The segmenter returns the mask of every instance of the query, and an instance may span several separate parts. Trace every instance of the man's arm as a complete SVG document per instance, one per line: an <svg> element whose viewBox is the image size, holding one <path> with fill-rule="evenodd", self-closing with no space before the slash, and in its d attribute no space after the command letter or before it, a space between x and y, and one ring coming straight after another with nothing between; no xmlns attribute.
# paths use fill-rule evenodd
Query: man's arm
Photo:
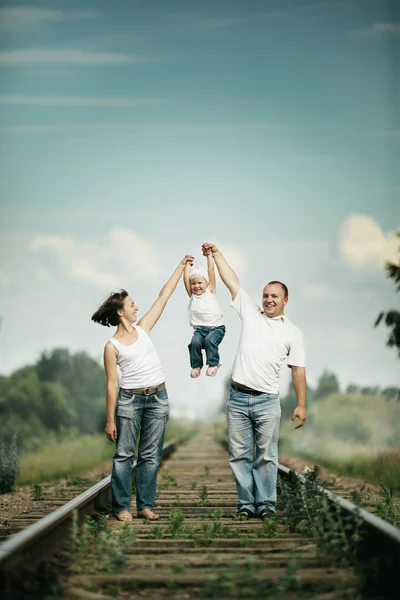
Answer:
<svg viewBox="0 0 400 600"><path fill-rule="evenodd" d="M306 375L306 371L305 367L291 366L293 383L296 394L297 400L297 407L293 412L291 422L294 423L297 417L299 421L295 428L297 429L301 427L305 424L306 420L306 392L307 388Z"/></svg>
<svg viewBox="0 0 400 600"><path fill-rule="evenodd" d="M213 256L211 252L209 252L207 256L207 264L209 280L209 288L212 293L215 294L216 290L216 279Z"/></svg>
<svg viewBox="0 0 400 600"><path fill-rule="evenodd" d="M222 280L229 290L233 301L236 297L240 288L240 284L237 275L229 265L224 257L218 248L214 244L210 243L204 243L202 246L204 256L207 256L210 251L217 266L220 275Z"/></svg>
<svg viewBox="0 0 400 600"><path fill-rule="evenodd" d="M183 272L187 263L193 264L194 257L190 255L186 255L179 264L168 281L166 283L161 290L157 299L149 310L140 320L137 324L140 326L149 334L151 330L157 322L161 315L170 297L174 291Z"/></svg>
<svg viewBox="0 0 400 600"><path fill-rule="evenodd" d="M189 275L191 266L191 262L187 262L184 268L183 279L185 287L185 288L190 298L192 294L191 291Z"/></svg>

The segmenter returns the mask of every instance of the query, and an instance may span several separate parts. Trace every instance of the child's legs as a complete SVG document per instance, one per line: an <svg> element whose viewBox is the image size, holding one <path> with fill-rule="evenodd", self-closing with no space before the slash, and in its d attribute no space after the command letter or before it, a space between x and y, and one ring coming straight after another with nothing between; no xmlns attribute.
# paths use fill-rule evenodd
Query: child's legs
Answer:
<svg viewBox="0 0 400 600"><path fill-rule="evenodd" d="M190 362L191 368L202 368L203 364L202 350L204 347L204 335L198 329L194 330L192 339L188 347L190 356Z"/></svg>
<svg viewBox="0 0 400 600"><path fill-rule="evenodd" d="M218 347L225 335L225 326L219 326L212 329L207 335L204 340L204 345L206 354L207 362L208 366L216 366L220 363L219 351Z"/></svg>

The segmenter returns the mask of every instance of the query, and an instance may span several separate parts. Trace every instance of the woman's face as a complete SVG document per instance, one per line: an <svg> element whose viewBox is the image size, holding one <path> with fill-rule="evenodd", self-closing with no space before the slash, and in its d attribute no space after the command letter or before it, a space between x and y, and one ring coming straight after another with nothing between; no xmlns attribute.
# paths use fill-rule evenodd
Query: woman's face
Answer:
<svg viewBox="0 0 400 600"><path fill-rule="evenodd" d="M122 313L123 311L122 317L126 319L129 323L133 323L136 322L138 309L131 297L127 296L124 301L123 306Z"/></svg>
<svg viewBox="0 0 400 600"><path fill-rule="evenodd" d="M193 276L190 280L190 285L192 294L196 295L200 295L204 293L206 291L207 287L207 283L205 279L203 277L199 276Z"/></svg>

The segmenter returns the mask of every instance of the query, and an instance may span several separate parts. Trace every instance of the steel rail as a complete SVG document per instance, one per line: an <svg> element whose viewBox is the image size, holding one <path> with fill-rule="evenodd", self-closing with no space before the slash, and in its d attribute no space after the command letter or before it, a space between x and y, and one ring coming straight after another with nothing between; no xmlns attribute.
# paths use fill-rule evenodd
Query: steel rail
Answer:
<svg viewBox="0 0 400 600"><path fill-rule="evenodd" d="M396 527L379 517L357 506L348 500L321 486L318 486L319 491L324 493L332 503L340 507L343 514L356 514L361 518L361 525L362 543L358 546L357 557L360 564L366 563L368 569L373 569L373 576L369 575L371 586L375 586L374 590L377 594L381 588L390 585L391 589L400 595L400 581L395 575L400 564L400 529ZM286 479L292 471L304 485L306 480L304 476L283 465L278 463L278 472Z"/></svg>
<svg viewBox="0 0 400 600"><path fill-rule="evenodd" d="M111 474L90 488L51 513L8 539L0 545L0 575L6 574L9 568L13 568L22 561L26 559L27 554L39 545L43 547L42 551L32 558L39 559L52 534L57 533L58 528L67 522L71 523L72 515L76 510L81 514L87 514L106 506L109 499L111 484ZM163 447L162 458L167 458L179 444L186 440L187 436L165 443ZM135 460L131 471L135 471L137 461Z"/></svg>

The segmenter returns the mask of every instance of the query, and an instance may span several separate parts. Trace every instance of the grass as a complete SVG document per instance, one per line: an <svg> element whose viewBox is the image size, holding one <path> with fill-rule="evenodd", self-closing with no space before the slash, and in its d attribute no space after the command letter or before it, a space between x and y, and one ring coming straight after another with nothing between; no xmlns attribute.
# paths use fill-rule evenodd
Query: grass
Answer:
<svg viewBox="0 0 400 600"><path fill-rule="evenodd" d="M315 402L308 407L309 420L303 429L294 432L289 422L281 422L280 453L301 457L315 462L341 475L353 476L380 485L381 482L396 492L400 492L400 403L386 400L379 396L363 396L355 394L334 394L324 399Z"/></svg>
<svg viewBox="0 0 400 600"><path fill-rule="evenodd" d="M111 460L115 450L115 445L109 442L105 435L82 435L72 439L59 440L52 438L48 443L44 442L39 451L24 453L20 456L20 472L15 485L26 485L41 482L55 480L65 477L79 477L88 470L98 465L104 461L110 461L110 473L111 471ZM188 422L170 419L167 424L165 441L173 439L191 431L193 424Z"/></svg>
<svg viewBox="0 0 400 600"><path fill-rule="evenodd" d="M387 487L392 489L397 492L400 492L400 452L387 452L372 456L351 457L351 459L343 460L322 458L318 458L318 463L335 472L341 475L345 475L364 479L372 483L379 484L384 483Z"/></svg>

